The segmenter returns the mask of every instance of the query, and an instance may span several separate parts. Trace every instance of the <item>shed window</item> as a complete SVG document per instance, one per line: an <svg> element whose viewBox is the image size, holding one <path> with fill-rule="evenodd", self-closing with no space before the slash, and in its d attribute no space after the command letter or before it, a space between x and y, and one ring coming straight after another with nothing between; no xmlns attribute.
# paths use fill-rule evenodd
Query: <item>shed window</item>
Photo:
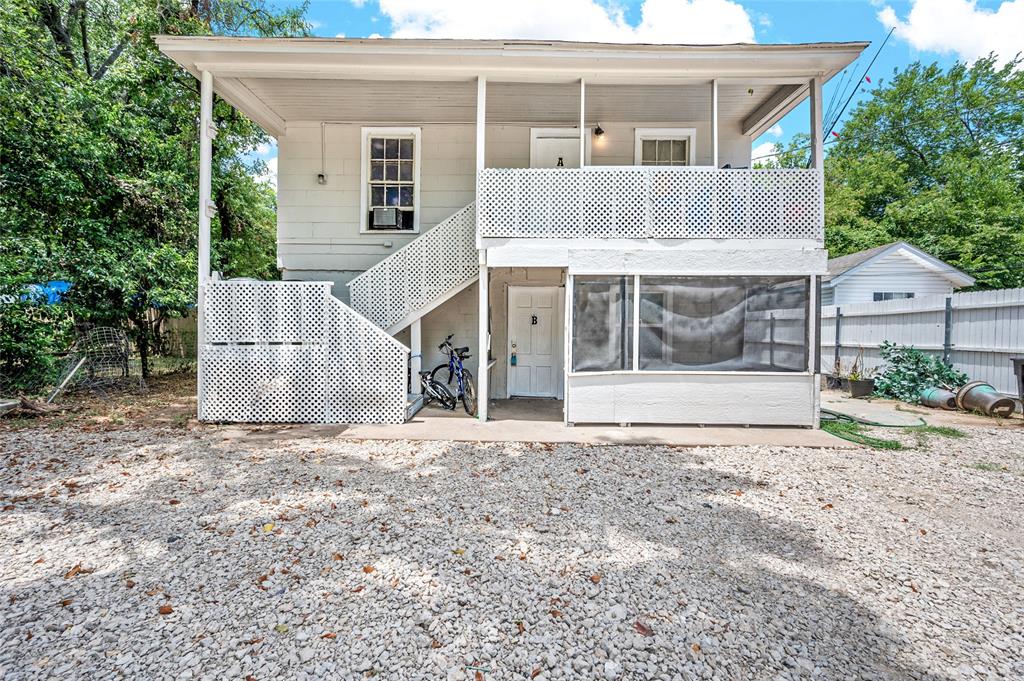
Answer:
<svg viewBox="0 0 1024 681"><path fill-rule="evenodd" d="M372 129L364 132L364 170L366 178L364 228L368 231L417 231L418 222L416 213L419 172L419 131L415 129Z"/></svg>
<svg viewBox="0 0 1024 681"><path fill-rule="evenodd" d="M574 282L573 305L573 371L608 371L629 370L632 365L632 303L634 276L596 276L592 277L577 277Z"/></svg>
<svg viewBox="0 0 1024 681"><path fill-rule="evenodd" d="M908 299L916 297L914 292L873 292L873 301L882 301L898 299Z"/></svg>

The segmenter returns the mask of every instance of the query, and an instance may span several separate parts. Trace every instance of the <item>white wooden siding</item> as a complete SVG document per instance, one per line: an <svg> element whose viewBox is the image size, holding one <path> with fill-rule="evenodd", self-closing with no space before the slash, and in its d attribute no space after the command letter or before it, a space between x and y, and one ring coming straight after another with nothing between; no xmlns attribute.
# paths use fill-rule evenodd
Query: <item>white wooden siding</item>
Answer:
<svg viewBox="0 0 1024 681"><path fill-rule="evenodd" d="M1000 290L950 294L953 308L951 361L955 367L967 373L972 380L985 380L1004 393L1017 395L1010 357L1024 355L1024 288ZM884 341L913 346L937 355L942 355L945 330L945 295L933 295L913 299L841 305L840 342L840 363L847 370L862 349L865 367L874 368L883 365L877 347ZM836 306L822 307L821 341L823 374L831 372L834 364Z"/></svg>
<svg viewBox="0 0 1024 681"><path fill-rule="evenodd" d="M786 374L762 375L715 373L678 373L664 374L638 372L617 374L569 375L566 405L568 422L577 423L669 423L692 424L794 425L812 426L814 422L816 377L806 374Z"/></svg>
<svg viewBox="0 0 1024 681"><path fill-rule="evenodd" d="M913 292L916 297L953 293L953 286L950 280L938 273L923 266L915 260L897 251L869 263L844 277L832 287L833 291L832 304L841 305L873 301L873 292Z"/></svg>

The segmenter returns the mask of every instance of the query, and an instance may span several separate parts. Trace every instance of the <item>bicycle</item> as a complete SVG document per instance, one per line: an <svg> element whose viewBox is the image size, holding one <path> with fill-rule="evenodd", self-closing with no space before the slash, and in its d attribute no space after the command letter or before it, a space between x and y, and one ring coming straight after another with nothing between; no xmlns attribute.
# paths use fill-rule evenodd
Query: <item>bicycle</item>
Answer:
<svg viewBox="0 0 1024 681"><path fill-rule="evenodd" d="M448 356L448 362L437 366L430 373L431 380L443 386L457 388L457 391L449 390L456 402L461 400L466 413L471 416L475 416L477 409L477 401L472 373L463 366L463 360L470 358L468 346L455 348L451 342L454 334L450 334L443 343L437 348Z"/></svg>
<svg viewBox="0 0 1024 681"><path fill-rule="evenodd" d="M449 411L454 411L456 407L456 399L446 387L432 378L429 371L419 371L423 398L424 407L432 401L437 401L442 408Z"/></svg>

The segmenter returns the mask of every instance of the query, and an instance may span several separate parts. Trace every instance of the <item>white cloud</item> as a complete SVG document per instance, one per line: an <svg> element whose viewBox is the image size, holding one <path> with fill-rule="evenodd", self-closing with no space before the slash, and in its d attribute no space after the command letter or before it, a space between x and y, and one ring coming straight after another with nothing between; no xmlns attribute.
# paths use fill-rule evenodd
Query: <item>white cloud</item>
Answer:
<svg viewBox="0 0 1024 681"><path fill-rule="evenodd" d="M523 0L513 3L502 0L380 0L380 12L391 20L394 38L422 37L439 38L506 38L553 39L629 43L668 43L695 44L755 42L754 30L750 15L740 4L731 0L643 0L638 25L627 23L623 10L617 4L593 0Z"/></svg>
<svg viewBox="0 0 1024 681"><path fill-rule="evenodd" d="M895 27L895 35L904 39L915 49L956 55L969 63L994 52L1002 62L1006 62L1024 49L1024 0L1005 0L994 10L978 7L976 0L912 0L912 6L905 19L900 19L893 7L886 5L877 14L878 20L889 29Z"/></svg>
<svg viewBox="0 0 1024 681"><path fill-rule="evenodd" d="M384 37L379 33L373 33L366 37L369 39L380 39Z"/></svg>
<svg viewBox="0 0 1024 681"><path fill-rule="evenodd" d="M347 34L343 33L339 33L334 36L337 38L345 38Z"/></svg>
<svg viewBox="0 0 1024 681"><path fill-rule="evenodd" d="M264 160L266 167L266 172L256 176L256 181L270 184L276 191L277 187L278 161L278 157L275 156Z"/></svg>
<svg viewBox="0 0 1024 681"><path fill-rule="evenodd" d="M771 142L766 142L756 146L752 150L751 157L753 163L764 163L775 159L775 143Z"/></svg>
<svg viewBox="0 0 1024 681"><path fill-rule="evenodd" d="M783 135L783 130L780 124L777 123L767 130L766 134L779 138Z"/></svg>
<svg viewBox="0 0 1024 681"><path fill-rule="evenodd" d="M349 0L352 5L358 8L362 8L366 3L367 0Z"/></svg>

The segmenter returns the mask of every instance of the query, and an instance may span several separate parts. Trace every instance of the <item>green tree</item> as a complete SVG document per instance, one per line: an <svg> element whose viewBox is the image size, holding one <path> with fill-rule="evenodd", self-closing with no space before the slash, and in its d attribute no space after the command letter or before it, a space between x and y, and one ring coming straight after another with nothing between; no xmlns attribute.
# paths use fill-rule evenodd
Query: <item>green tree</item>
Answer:
<svg viewBox="0 0 1024 681"><path fill-rule="evenodd" d="M125 326L145 359L163 316L185 314L195 302L197 174L198 81L157 52L153 35L306 35L305 6L280 11L261 0L6 0L0 7L0 292L14 296L26 325L35 320L54 334L51 345L67 345L70 323L53 324L51 318ZM269 140L263 131L218 98L214 103L218 129L213 158L213 190L219 213L212 224L214 265L228 276L275 277L274 256L275 201L273 191L253 178L266 169L250 153ZM25 283L65 278L74 285L64 304L42 314L35 302L20 300ZM0 367L24 364L24 344L9 341L0 329Z"/></svg>
<svg viewBox="0 0 1024 681"><path fill-rule="evenodd" d="M992 56L969 65L957 64L947 70L915 63L893 77L852 111L835 143L830 145L826 160L826 242L833 256L904 239L976 277L979 288L1024 286L1024 71L1019 57L999 68Z"/></svg>

